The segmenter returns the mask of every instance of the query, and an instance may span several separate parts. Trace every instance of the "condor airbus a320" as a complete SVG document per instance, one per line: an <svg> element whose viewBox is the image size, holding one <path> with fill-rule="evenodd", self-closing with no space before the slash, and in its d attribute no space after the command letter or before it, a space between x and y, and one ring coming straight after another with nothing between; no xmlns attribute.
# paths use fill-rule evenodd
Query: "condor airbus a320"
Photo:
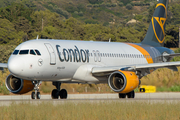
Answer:
<svg viewBox="0 0 180 120"><path fill-rule="evenodd" d="M167 17L167 12L168 0L159 0L152 18L148 29L147 34L142 42L134 44L134 43L105 42L80 41L66 40L47 40L43 39L35 40L31 40L23 43L16 47L14 51L10 57L7 64L1 63L0 66L4 68L8 67L10 74L6 79L6 86L9 91L15 94L23 94L28 92L34 89L36 91L31 94L32 99L40 99L39 85L41 81L52 81L53 85L56 86L56 89L52 90L52 99L58 99L59 97L62 99L66 99L68 95L66 89L60 89L61 83L85 83L89 84L108 83L109 87L115 92L119 93L119 98L134 98L135 96L134 89L137 88L140 83L140 79L155 70L159 68L166 67L175 71L177 71L177 66L180 66L180 62L168 62L175 56L179 56L180 54L176 54L171 50L162 46L165 39L165 25Z"/></svg>

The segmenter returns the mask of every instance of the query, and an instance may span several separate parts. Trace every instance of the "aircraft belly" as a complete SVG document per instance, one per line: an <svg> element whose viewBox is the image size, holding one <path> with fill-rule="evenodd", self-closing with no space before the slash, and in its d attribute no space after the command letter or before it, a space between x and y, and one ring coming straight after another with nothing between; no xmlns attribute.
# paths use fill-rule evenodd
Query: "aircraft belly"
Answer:
<svg viewBox="0 0 180 120"><path fill-rule="evenodd" d="M49 81L54 80L71 80L73 75L74 75L75 71L77 68L75 67L70 67L69 65L65 64L61 65L57 64L58 65L49 65L48 69L44 70L40 73L42 73L41 79L46 80L51 80Z"/></svg>

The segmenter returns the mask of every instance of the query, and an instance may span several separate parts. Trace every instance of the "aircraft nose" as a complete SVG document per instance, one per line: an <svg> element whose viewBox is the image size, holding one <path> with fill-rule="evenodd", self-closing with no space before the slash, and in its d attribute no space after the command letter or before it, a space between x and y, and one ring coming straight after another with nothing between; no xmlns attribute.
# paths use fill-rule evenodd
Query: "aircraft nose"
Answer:
<svg viewBox="0 0 180 120"><path fill-rule="evenodd" d="M17 57L13 58L15 57L10 57L10 59L8 61L8 70L13 74L18 75L23 71L23 67L24 65L22 59Z"/></svg>

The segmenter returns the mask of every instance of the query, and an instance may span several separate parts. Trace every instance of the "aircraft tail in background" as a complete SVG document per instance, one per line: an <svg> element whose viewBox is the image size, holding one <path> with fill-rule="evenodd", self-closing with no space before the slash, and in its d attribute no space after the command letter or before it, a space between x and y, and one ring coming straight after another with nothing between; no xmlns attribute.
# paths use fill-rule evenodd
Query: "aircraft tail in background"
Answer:
<svg viewBox="0 0 180 120"><path fill-rule="evenodd" d="M159 0L158 5L157 3L156 8L155 10L150 24L146 35L144 39L141 43L143 44L147 44L152 46L157 47L163 46L165 38L165 29L167 16L168 0Z"/></svg>

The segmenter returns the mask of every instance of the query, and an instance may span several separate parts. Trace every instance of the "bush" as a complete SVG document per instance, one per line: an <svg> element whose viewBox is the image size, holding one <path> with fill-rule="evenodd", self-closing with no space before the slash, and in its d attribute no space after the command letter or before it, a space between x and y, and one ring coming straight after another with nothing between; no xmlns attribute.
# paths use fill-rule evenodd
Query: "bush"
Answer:
<svg viewBox="0 0 180 120"><path fill-rule="evenodd" d="M114 3L110 6L115 7L118 5L115 3Z"/></svg>
<svg viewBox="0 0 180 120"><path fill-rule="evenodd" d="M134 0L119 0L117 1L121 2L125 5L126 5L132 1Z"/></svg>
<svg viewBox="0 0 180 120"><path fill-rule="evenodd" d="M121 2L120 2L117 4L121 7L125 5Z"/></svg>
<svg viewBox="0 0 180 120"><path fill-rule="evenodd" d="M88 4L87 7L92 7L92 4Z"/></svg>
<svg viewBox="0 0 180 120"><path fill-rule="evenodd" d="M68 18L68 12L60 8L55 8L55 10L58 14L62 15L66 18Z"/></svg>
<svg viewBox="0 0 180 120"><path fill-rule="evenodd" d="M86 20L85 23L88 24L98 24L98 22L96 21L90 20Z"/></svg>
<svg viewBox="0 0 180 120"><path fill-rule="evenodd" d="M105 22L104 21L103 26L108 26L109 24L109 22Z"/></svg>
<svg viewBox="0 0 180 120"><path fill-rule="evenodd" d="M136 15L134 18L139 21L141 21L143 17L143 15Z"/></svg>
<svg viewBox="0 0 180 120"><path fill-rule="evenodd" d="M127 4L126 7L129 11L130 10L134 7L130 4Z"/></svg>
<svg viewBox="0 0 180 120"><path fill-rule="evenodd" d="M78 14L79 16L83 16L83 12L81 10Z"/></svg>
<svg viewBox="0 0 180 120"><path fill-rule="evenodd" d="M102 0L87 0L90 2L88 3L95 4L100 4L104 1Z"/></svg>
<svg viewBox="0 0 180 120"><path fill-rule="evenodd" d="M99 7L101 5L95 4L94 3L93 7Z"/></svg>

